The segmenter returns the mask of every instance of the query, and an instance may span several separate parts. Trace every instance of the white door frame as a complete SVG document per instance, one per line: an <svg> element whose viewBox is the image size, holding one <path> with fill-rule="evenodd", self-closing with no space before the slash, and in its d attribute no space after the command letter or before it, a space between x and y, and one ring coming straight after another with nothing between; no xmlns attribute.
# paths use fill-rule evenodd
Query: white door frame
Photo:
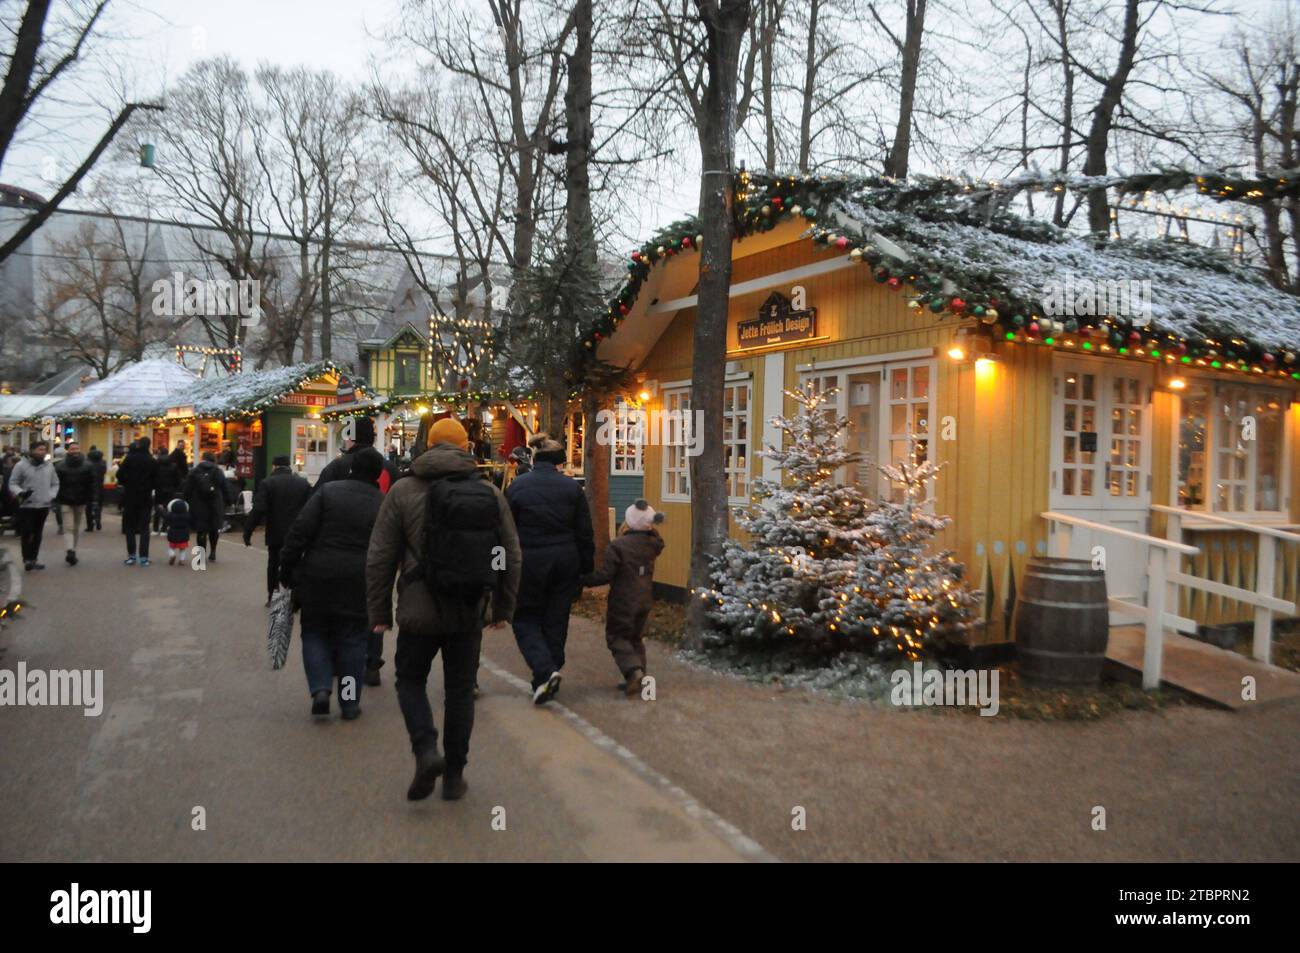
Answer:
<svg viewBox="0 0 1300 953"><path fill-rule="evenodd" d="M1143 363L1123 362L1082 355L1053 354L1052 413L1049 495L1050 509L1092 521L1144 533L1149 531L1151 492L1153 367ZM1078 529L1072 535L1072 556L1087 558L1093 555L1097 546L1104 547L1109 596L1142 600L1145 592L1145 547L1113 535ZM1095 416L1091 423L1097 440L1091 463L1081 463L1084 405L1092 407ZM1075 397L1076 417L1073 430L1065 430L1067 373L1077 374ZM1122 424L1134 410L1141 414L1137 453L1130 457L1128 447L1134 439ZM1115 380L1137 381L1137 403L1130 403L1132 383L1124 385L1122 398L1115 394ZM1090 401L1083 400L1084 374L1092 376L1093 393ZM1073 436L1074 464L1066 461L1066 441ZM1079 493L1086 478L1090 478L1092 494L1086 497ZM1066 469L1073 469L1073 494L1067 494L1070 476ZM1112 479L1120 492L1112 496Z"/></svg>

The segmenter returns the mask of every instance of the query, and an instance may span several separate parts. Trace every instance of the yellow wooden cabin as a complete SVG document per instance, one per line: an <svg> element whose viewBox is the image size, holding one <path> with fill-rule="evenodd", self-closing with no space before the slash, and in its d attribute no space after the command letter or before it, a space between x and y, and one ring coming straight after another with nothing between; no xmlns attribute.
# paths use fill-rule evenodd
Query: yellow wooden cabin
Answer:
<svg viewBox="0 0 1300 953"><path fill-rule="evenodd" d="M724 433L727 483L734 506L747 505L753 479L780 476L756 451L780 437L770 418L795 411L784 392L807 384L838 389L834 400L853 425L845 438L871 462L838 476L879 494L894 492L873 464L917 452L944 465L934 488L935 510L953 519L940 541L966 565L970 581L985 591L983 641L1010 639L1010 614L1026 560L1038 555L1104 556L1110 597L1144 605L1152 552L1159 554L1162 592L1178 599L1163 610L1183 626L1251 619L1260 607L1227 596L1267 589L1275 612L1298 598L1300 547L1287 533L1299 514L1300 370L1288 342L1300 342L1300 310L1295 299L1239 272L1220 270L1205 250L1121 242L1100 251L1085 241L1016 220L973 223L962 211L913 217L877 206L881 191L852 185L777 178L749 188L736 205L745 236L735 242L728 328ZM655 412L689 409L699 260L693 225L668 231L633 255L628 285L591 333L589 345L606 361L632 368L652 425L643 450L644 496L667 516L655 583L663 595L685 597L688 582L691 512L686 436L655 431ZM1045 283L1108 279L1149 281L1152 308L1132 321L1108 312L1049 316L1045 308ZM1173 538L1200 550L1193 558L1151 543ZM1203 313L1215 302L1236 301L1235 313ZM1208 584L1176 585L1179 572ZM1274 572L1258 574L1260 551Z"/></svg>

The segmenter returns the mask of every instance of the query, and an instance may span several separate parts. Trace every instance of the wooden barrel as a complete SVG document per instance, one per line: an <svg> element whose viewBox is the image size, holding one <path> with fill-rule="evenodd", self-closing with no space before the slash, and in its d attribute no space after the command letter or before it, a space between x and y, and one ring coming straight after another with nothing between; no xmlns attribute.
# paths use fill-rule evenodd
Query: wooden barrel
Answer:
<svg viewBox="0 0 1300 953"><path fill-rule="evenodd" d="M1091 685L1099 682L1108 640L1109 616L1105 571L1092 568L1088 560L1039 557L1027 562L1017 600L1015 627L1019 673L1030 681L1055 685Z"/></svg>

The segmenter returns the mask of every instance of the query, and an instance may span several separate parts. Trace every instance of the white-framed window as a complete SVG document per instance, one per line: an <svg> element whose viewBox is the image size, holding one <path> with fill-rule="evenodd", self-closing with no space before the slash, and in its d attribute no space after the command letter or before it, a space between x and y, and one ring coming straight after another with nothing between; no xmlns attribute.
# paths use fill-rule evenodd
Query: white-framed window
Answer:
<svg viewBox="0 0 1300 953"><path fill-rule="evenodd" d="M873 497L901 500L903 488L889 483L878 470L879 462L899 463L911 454L917 463L929 459L932 434L935 365L932 359L890 361L888 355L882 355L878 362L824 369L812 368L801 373L801 384L811 381L820 392L838 389L835 398L826 405L829 412L849 417L849 429L843 438L847 448L862 456L856 467L845 468L835 477L838 481L857 485Z"/></svg>
<svg viewBox="0 0 1300 953"><path fill-rule="evenodd" d="M645 412L620 396L615 401L611 453L611 475L643 475L645 438L647 425Z"/></svg>
<svg viewBox="0 0 1300 953"><path fill-rule="evenodd" d="M664 467L662 493L664 500L689 501L690 495L688 446L689 440L691 392L689 386L663 390L663 409L667 423L664 429L664 444L663 455Z"/></svg>
<svg viewBox="0 0 1300 953"><path fill-rule="evenodd" d="M735 379L725 382L723 393L723 467L730 502L735 505L749 502L750 428L751 381ZM693 443L690 387L667 387L663 392L663 409L665 413L663 498L683 502L690 500L689 461L688 447Z"/></svg>
<svg viewBox="0 0 1300 953"><path fill-rule="evenodd" d="M747 501L749 492L749 409L751 386L749 381L725 384L723 394L723 446L724 464L729 498L734 501Z"/></svg>
<svg viewBox="0 0 1300 953"><path fill-rule="evenodd" d="M1177 435L1177 505L1188 509L1234 514L1282 514L1286 509L1286 416L1291 396L1283 390L1241 383L1192 377L1182 395Z"/></svg>
<svg viewBox="0 0 1300 953"><path fill-rule="evenodd" d="M570 475L579 476L583 474L585 466L584 455L584 414L579 410L567 414L566 421L567 471Z"/></svg>

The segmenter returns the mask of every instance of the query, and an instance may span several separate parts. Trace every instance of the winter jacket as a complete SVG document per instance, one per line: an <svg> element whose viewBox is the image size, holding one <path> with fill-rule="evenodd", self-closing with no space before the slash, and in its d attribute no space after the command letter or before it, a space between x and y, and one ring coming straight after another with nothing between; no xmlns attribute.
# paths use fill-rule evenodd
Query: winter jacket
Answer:
<svg viewBox="0 0 1300 953"><path fill-rule="evenodd" d="M653 601L653 577L655 560L664 548L664 542L658 531L653 529L646 531L629 531L610 542L606 548L603 569L589 575L584 581L587 585L596 586L610 584L607 615L612 618L616 613L631 616L650 609Z"/></svg>
<svg viewBox="0 0 1300 953"><path fill-rule="evenodd" d="M9 491L18 498L20 508L48 508L55 502L59 488L59 479L54 465L48 458L37 464L29 457L24 457L15 466L10 476ZM24 499L23 494L28 490L32 491Z"/></svg>
<svg viewBox="0 0 1300 953"><path fill-rule="evenodd" d="M97 498L97 474L93 465L79 452L67 454L54 468L59 478L57 502L63 505L76 506L89 504Z"/></svg>
<svg viewBox="0 0 1300 953"><path fill-rule="evenodd" d="M396 621L400 630L429 635L449 634L513 618L523 556L507 499L496 490L501 518L499 531L506 558L506 571L500 575L497 589L478 607L463 608L435 598L426 585L420 571L429 485L435 479L477 471L475 459L468 453L443 442L424 452L412 464L410 476L395 483L384 498L370 541L366 569L370 626L390 626L393 621L392 593L395 576L398 598Z"/></svg>
<svg viewBox="0 0 1300 953"><path fill-rule="evenodd" d="M177 544L188 543L191 530L191 515L187 503L182 499L178 498L173 500L168 504L166 517L167 537L169 544Z"/></svg>
<svg viewBox="0 0 1300 953"><path fill-rule="evenodd" d="M577 555L578 573L588 574L594 569L594 540L589 506L581 486L570 477L560 472L554 463L536 462L531 471L516 478L509 485L506 494L517 529L522 549L526 552L537 550L574 548Z"/></svg>
<svg viewBox="0 0 1300 953"><path fill-rule="evenodd" d="M182 478L181 473L177 470L171 455L165 455L156 458L159 465L158 470L155 489L157 502L164 504L179 496Z"/></svg>
<svg viewBox="0 0 1300 953"><path fill-rule="evenodd" d="M190 468L188 460L183 450L177 447L169 454L168 458L172 465L177 475L178 485L183 482Z"/></svg>
<svg viewBox="0 0 1300 953"><path fill-rule="evenodd" d="M330 483L311 495L290 527L281 552L280 565L281 581L293 588L295 601L306 613L342 616L365 619L367 615L366 563L371 534L384 497L376 485L361 480L348 479Z"/></svg>
<svg viewBox="0 0 1300 953"><path fill-rule="evenodd" d="M224 523L228 489L228 485L223 472L214 462L202 460L190 470L182 485L182 497L189 505L193 527L196 532L210 533L219 531ZM199 487L205 481L210 483L214 491L211 497L206 497Z"/></svg>
<svg viewBox="0 0 1300 953"><path fill-rule="evenodd" d="M103 452L97 449L92 449L87 455L87 460L94 469L97 477L96 488L96 501L102 499L104 481L108 470L108 463L104 456Z"/></svg>
<svg viewBox="0 0 1300 953"><path fill-rule="evenodd" d="M312 486L306 479L296 474L288 467L278 467L256 487L252 508L244 526L243 537L246 543L250 543L253 530L264 522L266 527L265 540L267 546L278 546L284 543L291 526L312 493Z"/></svg>
<svg viewBox="0 0 1300 953"><path fill-rule="evenodd" d="M349 479L354 455L360 449L374 449L359 444L343 452L323 468L312 491L314 491L329 483ZM380 475L379 488L385 495L398 478L397 468L390 460L384 459L384 472Z"/></svg>
<svg viewBox="0 0 1300 953"><path fill-rule="evenodd" d="M124 510L151 507L158 474L158 461L145 449L137 447L129 451L118 468L115 481L122 490L122 505Z"/></svg>

